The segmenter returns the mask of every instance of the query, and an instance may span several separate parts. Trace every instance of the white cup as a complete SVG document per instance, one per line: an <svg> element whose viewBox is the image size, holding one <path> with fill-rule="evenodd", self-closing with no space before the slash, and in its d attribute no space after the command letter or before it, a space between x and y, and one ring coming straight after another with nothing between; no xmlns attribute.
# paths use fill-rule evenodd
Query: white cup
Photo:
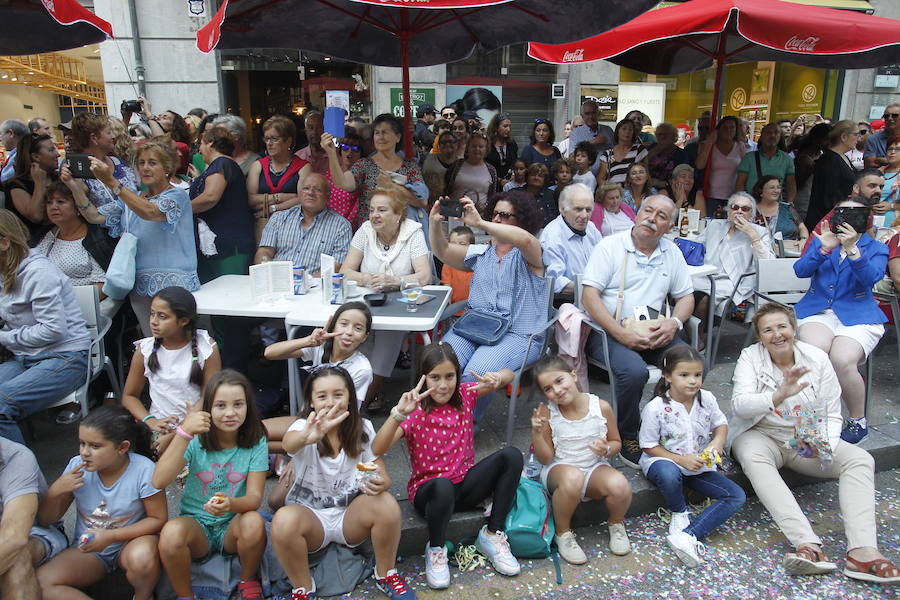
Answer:
<svg viewBox="0 0 900 600"><path fill-rule="evenodd" d="M358 286L358 282L354 280L347 280L345 283L345 296L349 298L355 297L359 292Z"/></svg>

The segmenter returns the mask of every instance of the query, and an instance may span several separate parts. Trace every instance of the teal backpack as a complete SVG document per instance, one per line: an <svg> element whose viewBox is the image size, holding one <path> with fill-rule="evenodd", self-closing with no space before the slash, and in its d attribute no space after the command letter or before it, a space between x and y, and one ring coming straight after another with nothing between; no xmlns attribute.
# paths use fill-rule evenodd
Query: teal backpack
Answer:
<svg viewBox="0 0 900 600"><path fill-rule="evenodd" d="M505 521L505 530L512 554L517 557L528 558L545 558L551 555L551 547L555 533L555 529L549 495L543 485L538 482L522 477L516 491L516 496Z"/></svg>

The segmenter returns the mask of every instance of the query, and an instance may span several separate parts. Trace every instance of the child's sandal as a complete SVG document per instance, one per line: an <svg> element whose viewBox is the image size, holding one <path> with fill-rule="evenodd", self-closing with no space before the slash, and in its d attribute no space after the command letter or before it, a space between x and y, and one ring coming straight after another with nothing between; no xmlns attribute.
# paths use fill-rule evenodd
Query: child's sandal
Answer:
<svg viewBox="0 0 900 600"><path fill-rule="evenodd" d="M877 583L896 583L900 582L900 570L890 561L884 558L880 558L865 562L857 560L847 555L845 565L843 571L846 576L854 579Z"/></svg>
<svg viewBox="0 0 900 600"><path fill-rule="evenodd" d="M788 573L792 575L815 575L831 573L837 569L837 564L826 560L824 553L821 550L809 545L804 544L797 547L796 552L786 554L783 560L783 566Z"/></svg>

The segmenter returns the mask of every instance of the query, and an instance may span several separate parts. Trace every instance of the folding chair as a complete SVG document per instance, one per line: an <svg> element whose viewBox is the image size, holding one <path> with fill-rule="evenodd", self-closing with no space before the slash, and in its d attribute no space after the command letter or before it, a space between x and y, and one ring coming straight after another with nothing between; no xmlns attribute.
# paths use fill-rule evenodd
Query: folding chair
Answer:
<svg viewBox="0 0 900 600"><path fill-rule="evenodd" d="M111 320L100 313L98 287L93 285L74 286L75 294L91 337L89 360L84 383L78 389L64 397L50 404L45 408L51 408L65 405L76 402L80 405L81 417L86 417L89 410L89 403L88 390L90 385L101 373L106 372L116 397L121 400L121 385L111 361L106 354L105 348L104 337L111 325Z"/></svg>

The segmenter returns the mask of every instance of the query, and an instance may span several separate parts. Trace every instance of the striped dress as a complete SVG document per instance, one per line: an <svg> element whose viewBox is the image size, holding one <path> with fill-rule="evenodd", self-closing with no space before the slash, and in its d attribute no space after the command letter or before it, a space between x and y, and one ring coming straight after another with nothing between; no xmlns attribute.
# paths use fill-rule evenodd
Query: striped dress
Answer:
<svg viewBox="0 0 900 600"><path fill-rule="evenodd" d="M615 160L614 148L611 148L600 154L600 161L607 164L607 183L617 183L624 186L628 169L632 163L644 161L648 152L646 147L641 144L635 144L630 149L623 160L619 162Z"/></svg>

